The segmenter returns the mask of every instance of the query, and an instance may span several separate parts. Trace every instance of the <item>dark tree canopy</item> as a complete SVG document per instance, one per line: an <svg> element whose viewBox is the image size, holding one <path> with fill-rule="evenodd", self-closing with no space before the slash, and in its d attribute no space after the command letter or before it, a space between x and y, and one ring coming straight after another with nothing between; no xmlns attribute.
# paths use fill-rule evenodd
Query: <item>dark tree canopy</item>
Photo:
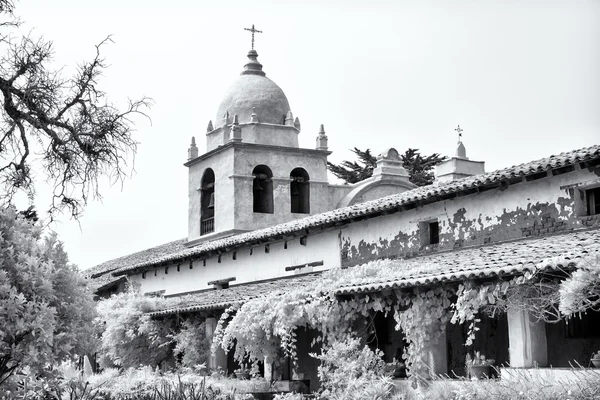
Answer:
<svg viewBox="0 0 600 400"><path fill-rule="evenodd" d="M112 40L108 37L96 46L96 54L92 60L81 62L73 76L65 76L61 70L53 70L50 65L53 54L52 43L41 38L19 37L10 31L20 24L12 15L13 5L10 1L0 0L0 203L9 205L18 192L25 192L32 201L35 196L34 182L37 172L53 186L53 194L48 211L51 217L57 211L66 211L75 217L79 216L89 197L99 198L98 179L106 176L112 183L122 182L128 173L128 163L136 151L137 143L132 136L133 124L132 117L142 114L150 105L151 99L130 100L123 109L119 109L107 100L105 94L98 87L98 80L107 65L99 52L103 46Z"/></svg>
<svg viewBox="0 0 600 400"><path fill-rule="evenodd" d="M438 164L447 158L437 153L427 156L422 156L417 149L408 148L405 153L400 155L403 166L409 173L409 180L417 186L424 186L432 183L434 179L433 168ZM358 161L343 161L338 165L328 162L328 169L337 177L342 179L348 183L355 183L371 177L376 166L376 157L372 155L369 149L363 151L355 147L352 151L358 157Z"/></svg>

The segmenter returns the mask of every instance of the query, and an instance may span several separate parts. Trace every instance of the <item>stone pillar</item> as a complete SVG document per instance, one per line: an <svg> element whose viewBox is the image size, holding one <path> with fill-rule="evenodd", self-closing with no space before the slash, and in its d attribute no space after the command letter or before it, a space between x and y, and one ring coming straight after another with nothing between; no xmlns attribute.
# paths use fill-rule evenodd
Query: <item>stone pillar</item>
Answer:
<svg viewBox="0 0 600 400"><path fill-rule="evenodd" d="M227 370L227 356L223 349L219 347L214 355L212 353L209 358L208 366L210 369L214 369L221 368L226 374ZM212 345L213 337L217 324L216 318L211 317L205 319L206 336L210 344Z"/></svg>
<svg viewBox="0 0 600 400"><path fill-rule="evenodd" d="M540 367L546 367L548 363L547 356L547 346L545 326L545 322L535 320L527 310L509 310L508 315L509 344L510 366L518 368L539 366Z"/></svg>

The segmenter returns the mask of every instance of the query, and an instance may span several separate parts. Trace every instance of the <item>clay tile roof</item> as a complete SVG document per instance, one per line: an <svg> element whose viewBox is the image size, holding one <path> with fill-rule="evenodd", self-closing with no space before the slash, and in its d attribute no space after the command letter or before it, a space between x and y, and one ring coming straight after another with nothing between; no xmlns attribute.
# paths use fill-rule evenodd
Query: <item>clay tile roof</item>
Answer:
<svg viewBox="0 0 600 400"><path fill-rule="evenodd" d="M389 279L366 279L362 282L356 282L352 285L336 289L336 294L344 294L379 291L396 288L428 285L446 281L459 281L476 278L483 279L506 275L519 275L529 272L552 270L570 270L575 268L584 257L600 257L600 229L588 231L575 231L567 234L548 236L536 239L527 239L486 246L424 256L402 261L402 270Z"/></svg>
<svg viewBox="0 0 600 400"><path fill-rule="evenodd" d="M548 170L598 158L600 157L600 144L589 147L562 153L538 160L491 172L472 176L443 184L437 183L374 200L345 207L266 228L201 243L196 246L175 251L156 252L156 257L125 263L112 273L116 276L125 275L133 273L140 269L157 264L206 255L210 252L227 248L233 248L270 239L305 231L311 228L346 222L353 219L370 215L375 216L387 211L397 210L400 206L419 201L423 201L433 196L451 194L501 182L510 178L529 175Z"/></svg>
<svg viewBox="0 0 600 400"><path fill-rule="evenodd" d="M116 283L119 279L114 277L110 273L121 268L153 260L159 257L179 251L185 248L186 239L181 239L164 244L102 263L86 270L81 271L82 275L87 279L91 280L92 288L96 291L108 286L112 283Z"/></svg>
<svg viewBox="0 0 600 400"><path fill-rule="evenodd" d="M476 278L491 278L499 276L514 276L536 271L569 270L576 268L583 259L589 257L600 257L600 229L588 231L577 231L565 234L533 239L528 239L419 257L407 260L378 260L364 264L376 265L389 270L382 276L366 276L360 279L352 278L353 285L342 282L334 292L338 295L375 292L397 288L425 286L442 282L460 281ZM272 293L283 293L290 290L309 287L310 283L318 279L318 274L311 274L272 281L234 286L227 289L207 291L174 299L172 303L164 309L152 312L153 316L221 309Z"/></svg>
<svg viewBox="0 0 600 400"><path fill-rule="evenodd" d="M158 316L179 313L205 311L220 309L224 309L232 305L241 303L270 293L284 292L300 287L304 287L310 282L314 280L317 274L309 274L289 277L275 280L232 286L226 289L214 289L184 296L171 298L167 299L169 306L161 310L154 311L149 315Z"/></svg>

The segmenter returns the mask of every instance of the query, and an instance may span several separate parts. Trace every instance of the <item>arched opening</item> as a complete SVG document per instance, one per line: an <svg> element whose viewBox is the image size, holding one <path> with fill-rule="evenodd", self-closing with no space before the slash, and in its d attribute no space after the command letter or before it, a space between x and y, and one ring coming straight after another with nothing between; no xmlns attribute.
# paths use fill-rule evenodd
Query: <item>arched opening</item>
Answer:
<svg viewBox="0 0 600 400"><path fill-rule="evenodd" d="M253 183L253 211L259 213L274 213L273 200L273 192L272 173L269 167L263 165L259 165L254 168L252 175L254 176Z"/></svg>
<svg viewBox="0 0 600 400"><path fill-rule="evenodd" d="M309 176L306 170L302 168L295 168L290 175L291 180L290 185L291 213L299 213L310 214L310 197Z"/></svg>
<svg viewBox="0 0 600 400"><path fill-rule="evenodd" d="M215 177L213 169L207 168L204 173L201 180L201 196L200 200L201 204L201 223L200 225L201 235L203 235L214 232L214 219L215 197Z"/></svg>

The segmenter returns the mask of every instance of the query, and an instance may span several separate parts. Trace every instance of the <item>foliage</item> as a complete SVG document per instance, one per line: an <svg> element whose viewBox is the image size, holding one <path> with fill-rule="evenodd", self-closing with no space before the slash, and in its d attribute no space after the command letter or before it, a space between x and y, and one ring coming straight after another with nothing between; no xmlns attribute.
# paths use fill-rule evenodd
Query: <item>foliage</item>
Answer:
<svg viewBox="0 0 600 400"><path fill-rule="evenodd" d="M206 364L210 355L210 344L206 336L206 328L204 318L194 315L183 321L179 332L173 335L173 341L175 342L174 355L181 358L181 365L188 367L192 367L199 365Z"/></svg>
<svg viewBox="0 0 600 400"><path fill-rule="evenodd" d="M42 170L53 186L53 194L49 211L51 215L56 211L66 209L75 217L79 216L90 195L99 198L98 181L103 175L115 182L122 182L128 173L125 169L129 156L136 151L137 143L132 136L133 117L142 114L150 105L151 101L147 98L131 101L121 110L106 100L106 94L98 88L99 79L107 65L100 52L101 48L110 41L109 37L96 46L95 56L89 61L82 62L72 76L65 76L63 69L52 69L53 48L51 42L31 35L21 37L11 32L21 24L12 14L12 1L1 0L0 5L0 28L4 30L0 35L0 91L1 95L0 132L0 182L3 186L1 200L6 204L11 202L16 193L24 191L32 200L35 194L34 177L36 170Z"/></svg>
<svg viewBox="0 0 600 400"><path fill-rule="evenodd" d="M600 311L600 255L579 261L577 270L576 270L560 284L559 295L560 293L560 303L559 308L561 313L568 317L579 313L583 313L589 311Z"/></svg>
<svg viewBox="0 0 600 400"><path fill-rule="evenodd" d="M347 338L342 341L335 341L327 345L321 354L313 356L319 360L318 375L322 386L321 397L347 399L353 393L366 386L370 386L376 381L383 377L385 369L385 364L382 359L382 354L380 350L374 352L357 338ZM390 390L389 381L386 390ZM377 398L372 396L362 398Z"/></svg>
<svg viewBox="0 0 600 400"><path fill-rule="evenodd" d="M157 366L168 358L170 354L171 338L175 323L171 320L153 321L147 312L154 310L161 302L161 298L142 296L134 287L129 290L102 301L97 305L98 315L96 322L104 328L101 338L101 352L102 356L101 363L105 366L116 365L126 368L142 365Z"/></svg>
<svg viewBox="0 0 600 400"><path fill-rule="evenodd" d="M426 156L421 155L417 149L408 148L405 153L400 155L403 166L409 173L409 180L417 186L424 186L432 183L434 179L433 168L447 158L436 153ZM358 161L343 161L338 165L328 162L328 169L337 177L344 180L347 183L357 183L372 176L375 167L377 163L377 158L371 154L370 149L363 151L355 147L351 151L358 157Z"/></svg>
<svg viewBox="0 0 600 400"><path fill-rule="evenodd" d="M324 273L309 286L272 292L265 296L251 300L240 306L234 306L224 312L219 320L213 339L213 352L219 345L228 351L236 343L235 358L242 363L245 359L262 360L264 356L270 361L275 361L278 357L278 352L280 348L295 361L296 357L296 331L298 327L305 327L317 330L322 334L319 340L326 342L344 338L352 332L352 326L359 316L369 316L371 312L390 312L392 299L384 296L359 297L355 296L339 302L335 295L335 290L345 284L354 284L381 275L382 279L387 278L389 273L397 273L400 269L392 268L386 259L350 269L332 269Z"/></svg>
<svg viewBox="0 0 600 400"><path fill-rule="evenodd" d="M394 317L397 323L396 330L402 329L409 344L404 350L403 358L406 362L406 366L412 376L425 376L429 370L434 370L434 360L424 360L423 355L427 347L436 343L445 331L447 322L450 320L449 311L451 303L450 299L454 291L442 286L432 288L424 290L418 288L413 289L412 293L403 293L399 298L395 308Z"/></svg>
<svg viewBox="0 0 600 400"><path fill-rule="evenodd" d="M468 353L466 356L465 364L467 367L474 366L490 366L494 365L495 361L494 359L490 359L486 358L487 357L478 351L472 356Z"/></svg>
<svg viewBox="0 0 600 400"><path fill-rule="evenodd" d="M560 277L547 272L546 273L525 271L521 276L514 277L508 280L502 280L486 283L477 283L470 281L460 284L457 293L457 299L452 305L453 313L451 323L468 323L468 333L465 345L469 346L473 343L476 333L479 329L476 324L481 321L477 316L480 311L492 316L514 310L527 310L535 320L542 320L550 323L559 321L562 317L558 309Z"/></svg>
<svg viewBox="0 0 600 400"><path fill-rule="evenodd" d="M27 220L10 207L0 211L0 321L0 385L25 367L33 374L43 374L48 366L66 358L92 350L94 343L94 333L91 322L95 314L92 296L84 280L69 262L61 242L53 235L41 240L41 227L32 221Z"/></svg>

